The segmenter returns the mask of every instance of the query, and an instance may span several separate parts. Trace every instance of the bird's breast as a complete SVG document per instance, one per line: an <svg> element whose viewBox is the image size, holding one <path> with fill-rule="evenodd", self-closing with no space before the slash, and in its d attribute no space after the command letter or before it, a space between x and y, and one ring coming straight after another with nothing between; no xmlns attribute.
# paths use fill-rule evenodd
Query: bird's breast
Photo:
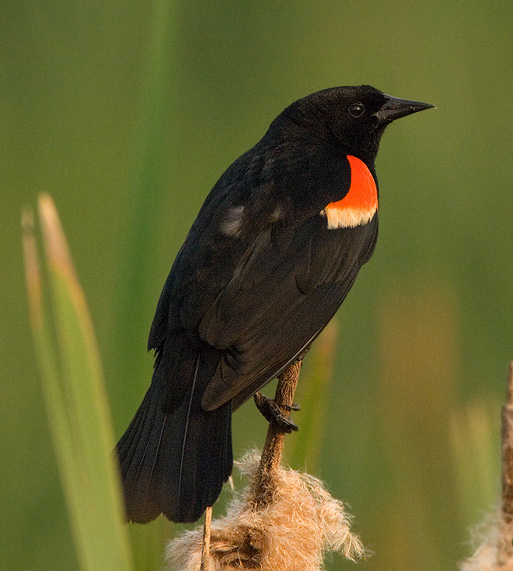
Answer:
<svg viewBox="0 0 513 571"><path fill-rule="evenodd" d="M325 216L327 220L327 228L332 229L354 227L365 224L370 221L378 210L378 195L376 183L372 174L366 164L360 159L349 154L347 157L350 164L351 174L351 182L349 190L342 200L330 203L321 211L321 215Z"/></svg>

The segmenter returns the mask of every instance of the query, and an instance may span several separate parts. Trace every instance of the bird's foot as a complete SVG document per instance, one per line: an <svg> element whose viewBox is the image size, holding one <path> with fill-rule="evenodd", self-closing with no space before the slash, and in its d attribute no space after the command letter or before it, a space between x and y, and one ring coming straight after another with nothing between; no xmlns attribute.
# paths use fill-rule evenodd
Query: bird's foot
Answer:
<svg viewBox="0 0 513 571"><path fill-rule="evenodd" d="M291 405L279 405L272 399L263 395L259 392L254 393L254 399L256 406L269 423L273 423L281 428L284 432L289 433L293 431L298 431L299 427L286 415L282 412L281 408L297 411L300 410L300 406L294 403Z"/></svg>

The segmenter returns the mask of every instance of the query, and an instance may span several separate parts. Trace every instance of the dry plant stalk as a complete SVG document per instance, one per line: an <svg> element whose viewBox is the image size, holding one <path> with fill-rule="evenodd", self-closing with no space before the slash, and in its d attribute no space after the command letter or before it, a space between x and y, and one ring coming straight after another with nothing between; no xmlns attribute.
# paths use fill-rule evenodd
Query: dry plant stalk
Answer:
<svg viewBox="0 0 513 571"><path fill-rule="evenodd" d="M266 506L272 498L274 493L274 475L279 468L282 458L285 434L285 431L275 424L270 422L262 454L258 473L252 483L254 487L253 492L254 504L255 509ZM302 361L298 361L286 369L279 378L274 401L281 409L283 415L289 415L290 408L293 404L294 395L297 387Z"/></svg>
<svg viewBox="0 0 513 571"><path fill-rule="evenodd" d="M502 408L502 429L501 433L502 453L502 495L500 512L487 527L480 546L472 557L460 566L461 571L504 571L513 569L513 437L513 361L509 367L509 371L506 395L506 402Z"/></svg>
<svg viewBox="0 0 513 571"><path fill-rule="evenodd" d="M235 569L258 569L262 571L319 571L322 567L323 554L329 550L338 551L348 559L353 560L365 554L359 538L350 532L350 517L344 510L343 504L328 493L319 480L308 475L285 469L280 466L284 441L284 430L270 422L262 457L255 453L248 454L238 465L239 469L251 479L246 489L230 503L225 517L212 522L209 550L210 556L208 562L202 557L205 547L201 528L186 533L169 543L167 555L173 569L184 571L197 571L200 567L206 571L227 571ZM275 400L284 414L288 414L288 406L292 405L301 365L300 361L288 368L279 379Z"/></svg>
<svg viewBox="0 0 513 571"><path fill-rule="evenodd" d="M510 524L513 520L513 361L509 367L508 381L506 395L506 402L502 409L502 515L505 522Z"/></svg>
<svg viewBox="0 0 513 571"><path fill-rule="evenodd" d="M208 571L209 567L210 555L210 541L211 531L212 511L212 507L210 506L206 508L205 515L205 519L203 532L202 547L202 551L200 571Z"/></svg>
<svg viewBox="0 0 513 571"><path fill-rule="evenodd" d="M497 561L498 569L513 569L513 547L512 543L513 539L513 363L510 363L509 370L506 397L506 402L502 408L502 491L501 520L500 526L501 532L497 547L498 553Z"/></svg>

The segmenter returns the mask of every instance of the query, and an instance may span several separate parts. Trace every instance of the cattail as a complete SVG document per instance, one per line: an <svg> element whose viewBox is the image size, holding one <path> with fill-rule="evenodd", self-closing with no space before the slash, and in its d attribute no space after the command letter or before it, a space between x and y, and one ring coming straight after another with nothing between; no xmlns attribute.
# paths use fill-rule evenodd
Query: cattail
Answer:
<svg viewBox="0 0 513 571"><path fill-rule="evenodd" d="M475 532L478 539L479 546L471 558L461 563L459 567L460 571L509 571L513 569L513 549L512 545L513 535L513 522L505 522L500 512L497 516L491 517Z"/></svg>
<svg viewBox="0 0 513 571"><path fill-rule="evenodd" d="M504 571L513 569L513 363L510 364L505 404L502 409L502 501L498 514L482 526L484 531L481 535L480 545L472 557L460 565L460 571Z"/></svg>
<svg viewBox="0 0 513 571"><path fill-rule="evenodd" d="M261 494L260 483L255 486L255 479L260 477L260 456L254 452L245 456L237 465L241 472L250 478L250 483L242 493L235 496L224 517L213 522L211 527L209 571L220 571L238 569L258 569L264 571L318 571L322 569L323 555L329 551L339 551L346 559L354 560L365 555L360 539L350 531L350 517L345 511L343 504L329 494L317 478L281 467L274 470L268 484L271 496L265 506L259 505L255 493ZM187 532L169 543L167 554L172 569L183 571L198 571L201 563L203 533L201 528Z"/></svg>

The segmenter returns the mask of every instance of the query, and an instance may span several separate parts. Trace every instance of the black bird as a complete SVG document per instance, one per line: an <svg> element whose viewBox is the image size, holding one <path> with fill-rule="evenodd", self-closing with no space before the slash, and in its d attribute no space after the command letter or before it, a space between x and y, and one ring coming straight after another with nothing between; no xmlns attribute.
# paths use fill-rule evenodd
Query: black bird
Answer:
<svg viewBox="0 0 513 571"><path fill-rule="evenodd" d="M231 416L233 411L304 353L340 307L361 268L372 256L378 232L378 186L374 164L383 130L393 120L432 107L424 103L393 98L369 86L331 88L315 93L290 104L272 123L264 137L225 171L206 199L172 267L161 294L149 336L148 348L157 352L152 381L141 406L117 446L124 488L127 516L130 521L147 523L162 513L174 522L193 522L216 500L232 469Z"/></svg>

